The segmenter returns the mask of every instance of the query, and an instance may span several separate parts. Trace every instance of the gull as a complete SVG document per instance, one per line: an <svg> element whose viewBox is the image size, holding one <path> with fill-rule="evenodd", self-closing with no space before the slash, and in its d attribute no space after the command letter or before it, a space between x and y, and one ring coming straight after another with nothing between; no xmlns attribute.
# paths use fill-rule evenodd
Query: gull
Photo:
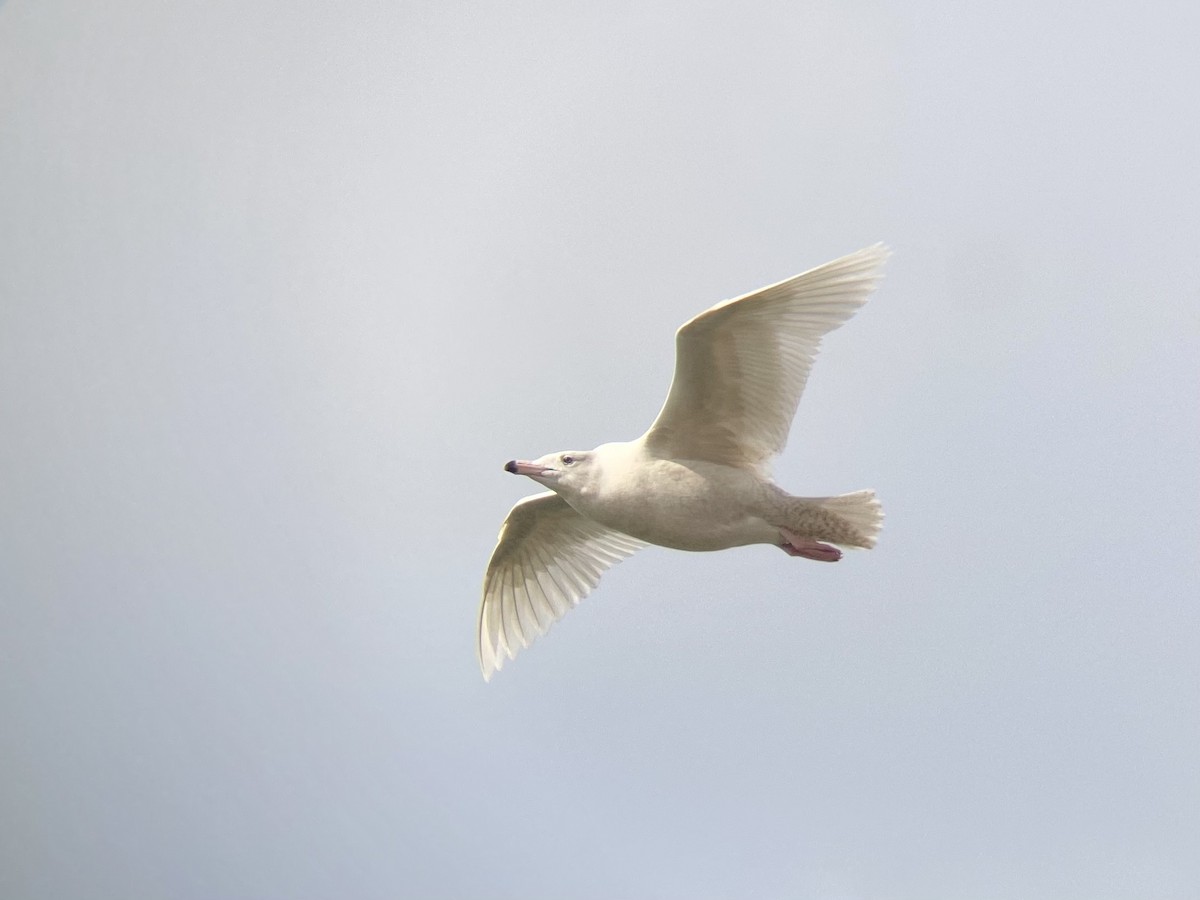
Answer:
<svg viewBox="0 0 1200 900"><path fill-rule="evenodd" d="M676 366L667 399L650 428L637 440L604 444L592 450L555 452L531 461L511 460L503 469L532 479L550 490L521 499L507 515L487 567L477 622L477 656L485 681L546 631L596 586L605 570L648 544L689 551L712 551L759 543L774 544L790 556L825 562L838 562L843 547L873 548L884 515L872 489L828 497L794 497L774 484L769 462L781 453L822 337L848 320L874 290L889 250L879 243L748 294L719 303L688 321L676 333Z"/></svg>

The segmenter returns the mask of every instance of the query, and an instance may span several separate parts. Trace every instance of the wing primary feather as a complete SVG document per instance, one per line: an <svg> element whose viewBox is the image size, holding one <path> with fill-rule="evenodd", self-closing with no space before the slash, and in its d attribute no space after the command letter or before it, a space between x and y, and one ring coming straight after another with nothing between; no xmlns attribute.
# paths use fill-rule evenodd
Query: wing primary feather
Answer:
<svg viewBox="0 0 1200 900"><path fill-rule="evenodd" d="M539 633L536 629L535 624L530 622L531 610L527 595L524 590L524 578L520 560L523 553L519 552L514 555L511 565L513 598L515 614L526 646L531 638L525 637L531 634L535 636Z"/></svg>
<svg viewBox="0 0 1200 900"><path fill-rule="evenodd" d="M517 573L520 584L520 590L526 601L525 605L532 619L532 629L538 637L545 633L546 627L542 621L530 583L530 579L525 566L527 554L523 552L517 556Z"/></svg>
<svg viewBox="0 0 1200 900"><path fill-rule="evenodd" d="M552 570L553 564L541 547L535 547L535 551L542 564L539 569L539 579L543 574L553 587L553 591L546 593L551 600L556 616L561 618L571 607L565 593L554 577Z"/></svg>
<svg viewBox="0 0 1200 900"><path fill-rule="evenodd" d="M503 631L510 658L514 652L527 646L516 613L516 606L512 583L513 579L511 564L507 564L504 569L502 576L502 613Z"/></svg>
<svg viewBox="0 0 1200 900"><path fill-rule="evenodd" d="M493 580L493 572L489 569L484 579L483 598L477 615L477 656L484 679L489 680L491 675L495 670L493 650L488 632L487 620L490 607L489 599L490 591L490 586Z"/></svg>

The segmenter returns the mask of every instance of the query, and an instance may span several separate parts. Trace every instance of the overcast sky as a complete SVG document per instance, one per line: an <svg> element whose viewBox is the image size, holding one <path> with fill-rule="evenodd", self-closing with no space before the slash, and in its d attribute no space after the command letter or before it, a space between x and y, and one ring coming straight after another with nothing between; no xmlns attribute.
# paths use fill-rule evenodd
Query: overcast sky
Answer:
<svg viewBox="0 0 1200 900"><path fill-rule="evenodd" d="M0 6L0 886L4 898L413 898L945 900L1194 898L1200 882L1200 102L1199 14L1192 3L747 2L732 4L80 2L12 0ZM827 567L760 546L706 555L650 548L621 564L551 633L485 685L473 654L474 623L483 569L507 509L537 486L501 471L506 460L638 436L659 409L673 368L673 329L703 308L882 239L895 249L884 284L860 314L825 343L776 477L792 493L818 495L875 487L889 516L878 546Z"/></svg>

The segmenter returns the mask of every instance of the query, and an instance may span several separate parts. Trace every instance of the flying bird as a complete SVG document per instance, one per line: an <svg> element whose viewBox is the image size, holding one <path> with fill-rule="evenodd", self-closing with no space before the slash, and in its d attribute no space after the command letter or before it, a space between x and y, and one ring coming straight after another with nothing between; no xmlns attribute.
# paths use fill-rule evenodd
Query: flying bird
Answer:
<svg viewBox="0 0 1200 900"><path fill-rule="evenodd" d="M648 431L634 441L603 444L593 450L555 452L532 461L510 460L503 469L532 479L550 490L521 499L508 514L487 567L477 625L478 659L485 680L548 629L597 585L603 572L648 543L687 551L712 551L758 543L774 544L793 557L834 563L843 556L838 546L873 548L884 515L871 489L830 497L794 497L775 485L769 462L784 449L792 421L822 337L848 320L874 290L889 251L879 243L757 291L715 305L677 329L675 373L664 405Z"/></svg>

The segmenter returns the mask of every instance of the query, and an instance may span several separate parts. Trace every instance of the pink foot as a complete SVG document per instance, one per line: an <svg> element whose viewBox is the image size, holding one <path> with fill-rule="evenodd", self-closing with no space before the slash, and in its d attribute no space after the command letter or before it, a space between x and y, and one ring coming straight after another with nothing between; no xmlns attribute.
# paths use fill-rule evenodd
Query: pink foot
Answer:
<svg viewBox="0 0 1200 900"><path fill-rule="evenodd" d="M842 556L842 551L830 545L821 543L811 539L804 538L787 531L780 531L784 541L780 546L789 556L805 558L818 561L833 562L839 561Z"/></svg>

